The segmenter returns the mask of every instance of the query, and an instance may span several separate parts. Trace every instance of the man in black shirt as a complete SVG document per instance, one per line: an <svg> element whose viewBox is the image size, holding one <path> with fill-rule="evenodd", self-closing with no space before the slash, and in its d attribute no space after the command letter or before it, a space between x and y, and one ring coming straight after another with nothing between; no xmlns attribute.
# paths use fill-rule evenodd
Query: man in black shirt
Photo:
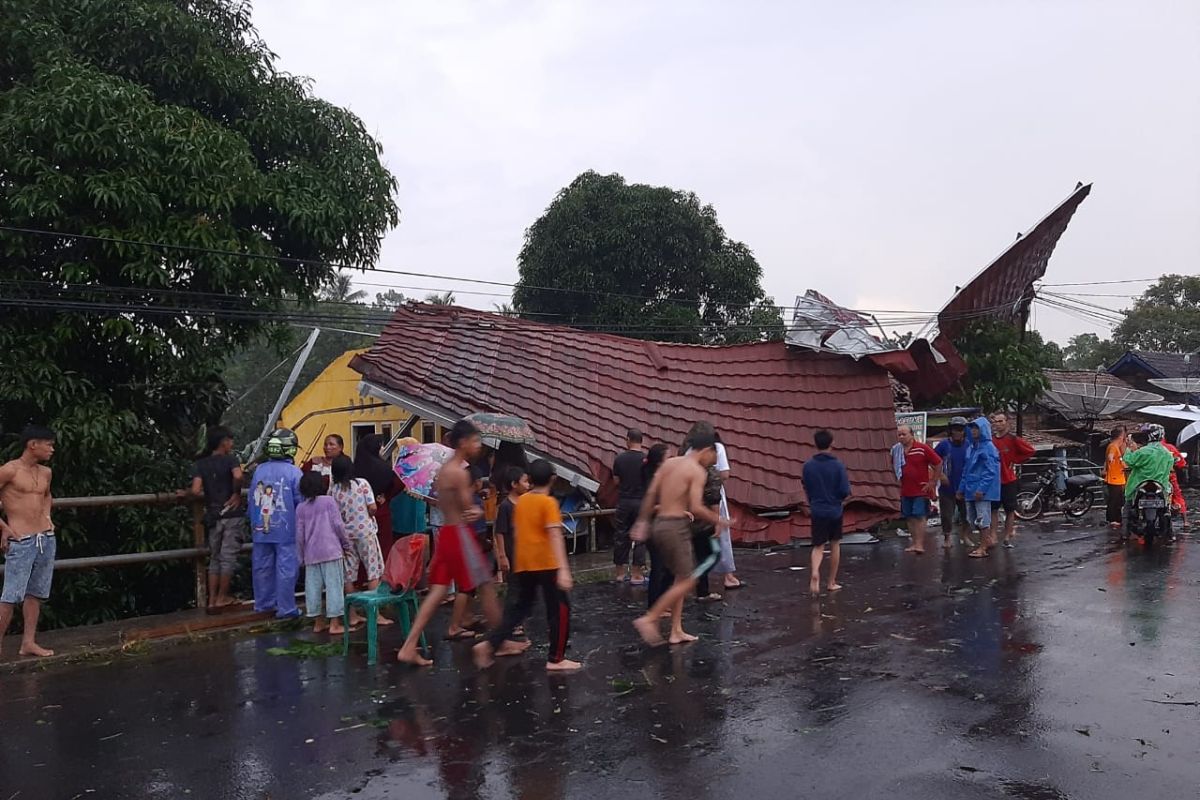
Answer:
<svg viewBox="0 0 1200 800"><path fill-rule="evenodd" d="M617 583L624 580L632 551L632 585L645 585L644 573L646 562L645 542L632 542L629 535L630 530L637 518L645 492L643 469L645 457L642 432L631 428L626 435L626 450L616 457L612 470L619 492L619 498L614 519L614 578Z"/></svg>
<svg viewBox="0 0 1200 800"><path fill-rule="evenodd" d="M208 609L211 614L236 601L230 596L230 585L244 537L244 513L241 508L242 469L238 458L233 455L233 436L227 428L218 427L209 431L207 454L196 461L192 473L192 481L188 494L204 501L204 520L208 535L207 542L210 552L208 572Z"/></svg>

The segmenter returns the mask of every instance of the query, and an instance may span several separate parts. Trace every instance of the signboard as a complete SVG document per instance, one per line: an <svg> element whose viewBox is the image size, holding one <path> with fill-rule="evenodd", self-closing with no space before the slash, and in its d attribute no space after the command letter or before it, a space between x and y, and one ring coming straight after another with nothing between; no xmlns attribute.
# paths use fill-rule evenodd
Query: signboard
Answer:
<svg viewBox="0 0 1200 800"><path fill-rule="evenodd" d="M907 413L896 413L895 416L897 426L906 425L910 427L916 440L922 442L926 442L928 417L927 412L909 412Z"/></svg>

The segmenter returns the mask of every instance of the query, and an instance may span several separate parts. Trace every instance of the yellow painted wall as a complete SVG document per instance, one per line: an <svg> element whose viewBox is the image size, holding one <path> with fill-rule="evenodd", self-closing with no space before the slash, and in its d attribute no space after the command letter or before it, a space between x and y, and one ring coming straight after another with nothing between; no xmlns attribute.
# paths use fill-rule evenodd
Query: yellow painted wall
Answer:
<svg viewBox="0 0 1200 800"><path fill-rule="evenodd" d="M346 454L354 456L354 433L395 433L410 416L406 411L390 405L380 408L361 408L380 402L373 398L360 397L357 390L361 376L348 366L351 358L366 350L350 350L335 359L307 386L302 389L282 411L281 420L283 426L290 428L297 434L300 444L298 463L313 455L321 455L324 437L335 433L344 437ZM357 408L353 411L340 411L329 413L313 413L352 406ZM419 424L413 435L420 439L423 431Z"/></svg>

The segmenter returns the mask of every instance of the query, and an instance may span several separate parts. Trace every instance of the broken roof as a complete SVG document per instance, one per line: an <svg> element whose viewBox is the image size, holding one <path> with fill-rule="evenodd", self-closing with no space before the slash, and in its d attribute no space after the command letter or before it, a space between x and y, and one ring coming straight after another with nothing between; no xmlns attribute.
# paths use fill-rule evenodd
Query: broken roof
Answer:
<svg viewBox="0 0 1200 800"><path fill-rule="evenodd" d="M1044 278L1050 257L1076 210L1091 191L1092 186L1080 183L1070 195L1027 232L1021 234L994 260L953 296L937 316L937 329L952 339L956 338L973 318L984 316L1019 323L1034 295L1034 283Z"/></svg>
<svg viewBox="0 0 1200 800"><path fill-rule="evenodd" d="M834 432L837 452L850 470L854 493L846 514L847 529L863 528L895 515L899 495L887 456L895 426L889 373L870 361L787 347L782 341L718 347L657 343L545 324L455 307L410 305L399 308L375 345L352 362L369 390L381 390L416 409L427 408L452 417L483 411L502 411L520 416L535 430L539 450L606 485L610 481L610 466L630 426L644 431L647 446L660 441L676 446L696 420L709 420L720 431L733 467L725 490L735 510L734 536L741 541L784 541L808 528L807 516L788 513L808 507L799 480L803 462L813 454L812 433L823 427ZM762 519L749 512L782 512L777 519Z"/></svg>

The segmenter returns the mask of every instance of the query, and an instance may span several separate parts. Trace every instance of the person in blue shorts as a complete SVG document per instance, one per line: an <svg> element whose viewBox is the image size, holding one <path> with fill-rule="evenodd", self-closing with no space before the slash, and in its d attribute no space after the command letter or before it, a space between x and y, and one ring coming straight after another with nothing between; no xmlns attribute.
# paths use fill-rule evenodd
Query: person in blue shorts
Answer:
<svg viewBox="0 0 1200 800"><path fill-rule="evenodd" d="M931 510L931 500L942 477L942 459L933 449L923 442L918 441L908 425L900 425L897 432L898 446L893 448L893 462L901 490L901 512L911 536L911 545L904 551L918 555L924 554L927 519Z"/></svg>

